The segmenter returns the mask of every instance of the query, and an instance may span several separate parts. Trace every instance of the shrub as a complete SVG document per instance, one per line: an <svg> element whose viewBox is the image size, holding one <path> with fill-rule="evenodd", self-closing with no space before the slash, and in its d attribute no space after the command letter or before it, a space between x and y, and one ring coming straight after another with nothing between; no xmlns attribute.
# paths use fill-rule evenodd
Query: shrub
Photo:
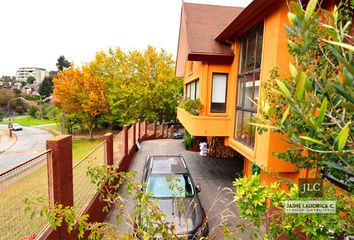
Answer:
<svg viewBox="0 0 354 240"><path fill-rule="evenodd" d="M185 130L184 139L184 144L186 149L188 149L192 147L195 142L195 138L192 136L186 131Z"/></svg>
<svg viewBox="0 0 354 240"><path fill-rule="evenodd" d="M202 106L199 99L196 99L192 100L190 99L186 99L188 100L184 100L180 105L180 107L193 115L198 115L199 111Z"/></svg>
<svg viewBox="0 0 354 240"><path fill-rule="evenodd" d="M33 106L34 107L30 107L28 110L28 114L32 117L35 118L36 116L36 114L38 110L38 108Z"/></svg>

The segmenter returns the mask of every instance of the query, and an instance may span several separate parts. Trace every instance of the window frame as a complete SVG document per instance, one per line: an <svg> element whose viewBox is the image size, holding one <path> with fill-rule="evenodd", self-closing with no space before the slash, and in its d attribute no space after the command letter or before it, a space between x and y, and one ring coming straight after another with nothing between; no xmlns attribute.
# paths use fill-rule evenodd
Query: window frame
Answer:
<svg viewBox="0 0 354 240"><path fill-rule="evenodd" d="M200 86L199 85L199 78L197 78L192 81L185 84L186 86L186 95L185 95L187 99L196 100L194 99L199 99ZM191 93L192 95L192 85L194 85L194 95L192 99Z"/></svg>
<svg viewBox="0 0 354 240"><path fill-rule="evenodd" d="M255 94L258 86L258 97L260 93L260 77L262 60L263 43L264 33L264 21L261 21L248 31L240 37L239 62L237 77L237 90L235 115L234 138L237 141L253 149L255 144L255 127L251 125L247 128L249 132L248 135L249 137L244 140L240 136L244 135L245 130L243 127L245 123L245 113L250 114L252 119L257 113L257 106L255 106L251 100L251 107L246 107L247 96L245 95L246 91L246 84L247 82L252 82L252 100L254 100ZM255 39L253 54L253 67L250 71L247 64L248 60L249 49L249 43ZM256 34L254 38L249 38L249 35L256 30ZM260 59L259 66L257 68L257 59ZM262 42L259 47L259 43L260 39ZM241 134L239 134L239 125L240 127ZM257 87L256 84L257 80L259 83ZM241 125L239 121L239 116L240 117ZM248 79L253 79L250 81Z"/></svg>
<svg viewBox="0 0 354 240"><path fill-rule="evenodd" d="M228 83L228 79L229 75L228 73L218 72L214 72L212 73L211 86L211 91L210 108L210 112L213 113L226 113L227 107L227 99ZM214 77L216 75L222 75L226 76L225 93L224 105L222 110L220 111L216 109L216 112L215 109L213 111L213 95Z"/></svg>

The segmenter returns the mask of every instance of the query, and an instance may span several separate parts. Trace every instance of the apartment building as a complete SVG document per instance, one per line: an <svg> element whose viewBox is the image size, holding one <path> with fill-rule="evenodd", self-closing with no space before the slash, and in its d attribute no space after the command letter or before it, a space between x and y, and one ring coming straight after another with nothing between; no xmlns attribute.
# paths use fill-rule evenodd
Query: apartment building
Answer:
<svg viewBox="0 0 354 240"><path fill-rule="evenodd" d="M28 77L32 76L37 80L33 83L36 85L39 85L44 79L47 74L46 69L42 68L32 67L21 67L23 68L19 68L16 72L16 81L22 81L26 82L28 78Z"/></svg>

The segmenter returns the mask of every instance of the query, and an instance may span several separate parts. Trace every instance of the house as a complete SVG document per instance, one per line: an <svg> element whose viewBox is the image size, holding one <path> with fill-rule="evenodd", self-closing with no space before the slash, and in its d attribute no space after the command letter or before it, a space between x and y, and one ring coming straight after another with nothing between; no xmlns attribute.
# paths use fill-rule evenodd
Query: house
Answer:
<svg viewBox="0 0 354 240"><path fill-rule="evenodd" d="M26 94L31 94L33 90L31 86L27 85L22 88L22 92Z"/></svg>
<svg viewBox="0 0 354 240"><path fill-rule="evenodd" d="M286 0L255 0L244 9L187 3L183 3L180 25L176 71L176 75L184 78L184 96L191 99L200 99L201 105L198 116L192 115L181 108L177 108L177 117L184 127L192 136L207 138L208 143L212 143L213 139L221 139L224 145L240 153L244 159L244 174L249 176L256 172L260 172L262 180L269 183L281 176L295 180L301 177L309 177L309 170L299 170L289 162L284 161L275 157L272 152L279 152L289 147L278 134L270 131L259 135L249 123L251 119L256 117L259 112L255 103L263 93L260 87L262 83L270 78L270 71L277 66L282 77L289 76L289 62L294 61L288 51L286 26L288 22L288 4ZM323 6L327 8L332 6L336 1L324 1Z"/></svg>

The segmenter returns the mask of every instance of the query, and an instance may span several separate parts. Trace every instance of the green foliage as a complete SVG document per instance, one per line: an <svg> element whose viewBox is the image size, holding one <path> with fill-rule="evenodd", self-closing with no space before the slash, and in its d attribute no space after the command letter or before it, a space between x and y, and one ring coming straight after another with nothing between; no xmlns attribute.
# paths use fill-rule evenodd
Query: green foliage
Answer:
<svg viewBox="0 0 354 240"><path fill-rule="evenodd" d="M342 0L340 3L339 7L338 16L340 21L345 22L352 21L353 19L354 5L354 1L352 0Z"/></svg>
<svg viewBox="0 0 354 240"><path fill-rule="evenodd" d="M35 118L36 116L36 114L38 110L38 108L33 106L34 107L30 107L28 110L28 114L32 117Z"/></svg>
<svg viewBox="0 0 354 240"><path fill-rule="evenodd" d="M352 45L345 43L350 22L344 22L348 17L343 15L346 11L335 8L333 13L320 9L316 10L317 0L310 0L305 11L302 10L301 5L295 2L290 2L291 13L287 14L291 25L287 27L290 53L294 56L295 62L289 65L291 76L287 78L281 78L276 67L271 74L271 79L262 86L265 90L264 99L260 101L262 118L257 120L259 132L264 131L264 126L270 123L272 130L281 133L287 137L286 141L293 143L293 148L280 153L274 154L278 157L291 162L300 168L307 168L330 169L330 173L346 182L350 177L347 173L354 174L354 140L352 132L354 127L353 120L354 98L354 66Z"/></svg>
<svg viewBox="0 0 354 240"><path fill-rule="evenodd" d="M16 94L16 96L17 96L21 94L21 90L20 90L16 88L15 88L11 91L14 91L12 92Z"/></svg>
<svg viewBox="0 0 354 240"><path fill-rule="evenodd" d="M36 78L33 76L29 76L26 81L28 84L34 84L32 83L36 82Z"/></svg>
<svg viewBox="0 0 354 240"><path fill-rule="evenodd" d="M91 69L95 75L103 80L107 89L107 99L109 103L110 112L104 116L111 123L116 122L121 125L135 121L137 119L147 119L150 121L156 120L165 121L175 121L176 117L176 108L178 104L178 100L182 93L183 79L175 77L174 70L175 63L172 59L172 56L163 50L159 51L149 45L146 50L142 51L135 50L130 52L125 52L120 49L111 49L107 52L98 52L94 61L89 64Z"/></svg>
<svg viewBox="0 0 354 240"><path fill-rule="evenodd" d="M288 239L302 239L303 236L307 239L344 239L344 236L354 235L354 217L353 212L354 202L353 195L346 193L335 197L335 189L328 184L325 184L323 200L336 200L338 213L334 214L284 214L284 200L299 200L298 191L298 186L295 184L289 184L289 191L284 191L281 187L282 182L275 182L268 186L260 182L260 176L256 174L249 178L246 177L237 179L233 183L236 190L234 200L240 215L244 219L240 223L236 225L236 229L247 230L251 230L250 225L254 226L250 233L252 238L259 239L277 239L282 236ZM303 198L301 200L309 200Z"/></svg>
<svg viewBox="0 0 354 240"><path fill-rule="evenodd" d="M179 106L183 109L192 114L193 115L198 115L199 113L199 111L202 106L200 100L198 99L190 100L192 99L187 99L183 101L182 101Z"/></svg>
<svg viewBox="0 0 354 240"><path fill-rule="evenodd" d="M195 138L188 133L190 132L185 131L184 138L184 144L186 149L187 149L191 148L194 144L195 142Z"/></svg>
<svg viewBox="0 0 354 240"><path fill-rule="evenodd" d="M5 114L5 110L1 108L0 109L0 120L1 122Z"/></svg>
<svg viewBox="0 0 354 240"><path fill-rule="evenodd" d="M45 98L46 97L50 96L52 94L54 87L52 80L54 78L50 77L45 77L41 84L40 85L38 91L41 96Z"/></svg>
<svg viewBox="0 0 354 240"><path fill-rule="evenodd" d="M65 69L70 67L71 63L62 55L57 59L56 67L57 66L58 71L63 71Z"/></svg>

